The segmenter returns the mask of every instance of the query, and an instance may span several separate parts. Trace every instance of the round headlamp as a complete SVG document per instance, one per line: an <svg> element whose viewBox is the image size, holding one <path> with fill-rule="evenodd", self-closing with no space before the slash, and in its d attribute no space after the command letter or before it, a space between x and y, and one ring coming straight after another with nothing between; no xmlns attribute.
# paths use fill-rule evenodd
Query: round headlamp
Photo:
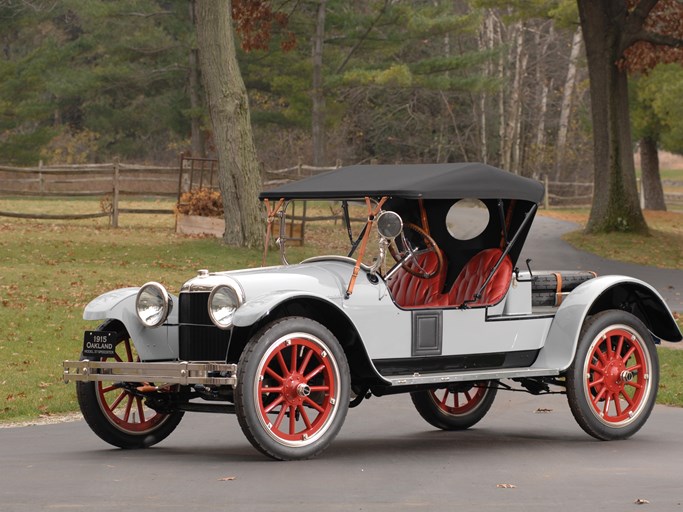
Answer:
<svg viewBox="0 0 683 512"><path fill-rule="evenodd" d="M213 323L218 327L222 329L227 329L231 327L234 314L237 309L242 303L242 296L234 287L227 285L219 285L213 289L209 297L208 304L208 309L209 315Z"/></svg>
<svg viewBox="0 0 683 512"><path fill-rule="evenodd" d="M161 284L154 282L149 282L142 286L138 292L136 299L136 310L138 317L143 324L148 327L156 327L162 324L166 319L172 308L172 301L167 291Z"/></svg>

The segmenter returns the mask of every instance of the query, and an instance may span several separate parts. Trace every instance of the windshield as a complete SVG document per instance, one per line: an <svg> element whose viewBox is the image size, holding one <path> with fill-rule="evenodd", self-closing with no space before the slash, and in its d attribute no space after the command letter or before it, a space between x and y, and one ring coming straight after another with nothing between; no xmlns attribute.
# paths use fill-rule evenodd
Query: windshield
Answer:
<svg viewBox="0 0 683 512"><path fill-rule="evenodd" d="M311 257L333 255L357 258L359 241L368 219L367 205L363 202L355 201L291 200L284 205L284 229L280 228L280 218L275 219L272 231L272 239L285 238L285 262L292 264ZM379 238L374 225L369 236L367 249L362 262L370 265L377 255ZM376 207L376 202L372 200L373 208Z"/></svg>

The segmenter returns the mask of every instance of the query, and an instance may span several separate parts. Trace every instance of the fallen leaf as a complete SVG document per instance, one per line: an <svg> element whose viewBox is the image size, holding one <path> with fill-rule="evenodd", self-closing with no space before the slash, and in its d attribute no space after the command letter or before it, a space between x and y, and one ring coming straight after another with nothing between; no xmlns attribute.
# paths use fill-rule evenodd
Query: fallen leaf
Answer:
<svg viewBox="0 0 683 512"><path fill-rule="evenodd" d="M644 499L643 499L637 498L634 503L640 505L647 504L651 503L648 500Z"/></svg>
<svg viewBox="0 0 683 512"><path fill-rule="evenodd" d="M501 483L496 485L497 488L501 488L512 489L516 488L516 485L508 483Z"/></svg>
<svg viewBox="0 0 683 512"><path fill-rule="evenodd" d="M534 412L537 413L549 413L553 411L553 409L545 408L539 408Z"/></svg>
<svg viewBox="0 0 683 512"><path fill-rule="evenodd" d="M218 479L218 481L232 481L236 479L236 477L234 476L226 476L228 477L223 477Z"/></svg>

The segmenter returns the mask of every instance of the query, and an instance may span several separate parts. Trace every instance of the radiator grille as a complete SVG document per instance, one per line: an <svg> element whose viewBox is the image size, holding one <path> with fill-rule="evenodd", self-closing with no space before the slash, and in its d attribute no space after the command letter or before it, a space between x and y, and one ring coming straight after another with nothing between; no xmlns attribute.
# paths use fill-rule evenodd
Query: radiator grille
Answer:
<svg viewBox="0 0 683 512"><path fill-rule="evenodd" d="M210 294L208 293L181 293L179 299L179 320L181 324L213 325L208 314L208 299Z"/></svg>
<svg viewBox="0 0 683 512"><path fill-rule="evenodd" d="M221 330L214 326L209 317L207 308L209 293L181 293L179 299L179 356L181 360L190 361L225 361L230 338L230 331Z"/></svg>

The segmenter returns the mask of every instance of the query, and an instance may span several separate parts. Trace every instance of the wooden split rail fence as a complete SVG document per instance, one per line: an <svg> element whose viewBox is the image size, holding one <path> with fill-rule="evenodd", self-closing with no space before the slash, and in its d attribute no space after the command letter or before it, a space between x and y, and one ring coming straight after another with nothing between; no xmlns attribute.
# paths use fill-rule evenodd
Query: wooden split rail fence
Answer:
<svg viewBox="0 0 683 512"><path fill-rule="evenodd" d="M182 193L201 188L218 189L218 160L207 158L195 158L181 154L178 166L150 166L115 162L100 164L45 166L23 168L0 165L0 197L47 198L51 197L74 198L91 198L100 200L101 210L96 212L60 214L32 213L0 210L0 217L58 220L90 219L109 217L112 227L119 227L119 214L175 214L174 208L126 208L121 206L121 198L126 197L163 197L174 198L179 205ZM263 172L263 183L265 188L270 188L316 174L329 171L338 167L316 167L300 164L288 168ZM304 208L303 217L307 216Z"/></svg>
<svg viewBox="0 0 683 512"><path fill-rule="evenodd" d="M552 181L545 175L544 182L546 192L544 198L544 209L550 209L553 207L561 207L565 206L578 207L587 207L591 205L593 196L593 190L594 184L591 182L568 182ZM683 207L683 193L671 192L667 192L667 188L675 191L679 190L683 191L683 182L671 180L661 180L665 190L664 198L668 207ZM644 198L642 185L640 179L638 179L638 190L641 206L644 209Z"/></svg>
<svg viewBox="0 0 683 512"><path fill-rule="evenodd" d="M112 226L118 227L120 214L174 214L173 208L159 209L124 208L120 205L122 196L131 197L162 197L175 198L178 205L182 193L199 188L218 188L218 160L206 158L192 158L181 153L178 166L150 166L115 162L111 163L59 166L40 166L33 168L24 168L0 166L0 197L60 197L69 198L84 197L99 198L102 206L99 212L76 214L39 214L20 212L0 211L0 216L20 218L45 219L81 219L109 217ZM592 199L593 184L582 182L571 183L551 181L546 176L544 180L546 185L545 208L566 205L589 205ZM338 168L342 163L332 167L313 167L301 163L284 169L264 171L262 177L264 188L268 189L293 181ZM323 219L308 216L304 201L303 212L294 215L303 223L315 220L331 220L340 218L339 212L330 211L331 215ZM683 205L683 194L668 192L665 196L668 205ZM683 182L664 181L665 188L683 191Z"/></svg>
<svg viewBox="0 0 683 512"><path fill-rule="evenodd" d="M75 214L42 214L0 211L0 216L20 218L45 219L83 219L103 217L110 217L112 226L118 227L119 213L172 214L173 209L129 209L120 207L121 196L161 197L177 197L178 177L178 168L115 163L61 166L41 166L34 168L21 168L0 166L0 196L45 198L50 197L76 198L89 197L101 199L102 210L98 212Z"/></svg>

